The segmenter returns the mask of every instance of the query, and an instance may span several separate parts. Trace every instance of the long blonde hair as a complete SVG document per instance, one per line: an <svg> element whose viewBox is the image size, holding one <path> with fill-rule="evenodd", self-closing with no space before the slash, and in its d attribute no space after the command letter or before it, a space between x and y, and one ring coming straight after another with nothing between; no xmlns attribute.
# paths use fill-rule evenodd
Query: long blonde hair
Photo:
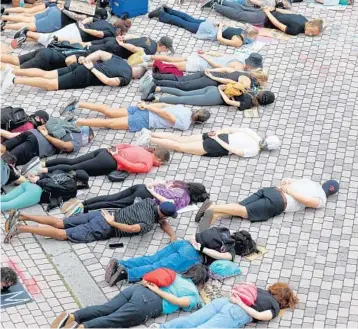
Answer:
<svg viewBox="0 0 358 329"><path fill-rule="evenodd" d="M244 26L245 30L246 31L249 38L252 39L256 39L257 35L258 37L259 31L256 27L255 27L252 25L248 23L247 22Z"/></svg>
<svg viewBox="0 0 358 329"><path fill-rule="evenodd" d="M323 19L313 19L313 20L306 22L306 26L316 27L318 29L319 33L321 33L323 29L323 21L324 23Z"/></svg>
<svg viewBox="0 0 358 329"><path fill-rule="evenodd" d="M268 75L267 71L266 71L261 68L258 68L250 71L250 76L254 77L256 79L260 86L265 86L268 80Z"/></svg>

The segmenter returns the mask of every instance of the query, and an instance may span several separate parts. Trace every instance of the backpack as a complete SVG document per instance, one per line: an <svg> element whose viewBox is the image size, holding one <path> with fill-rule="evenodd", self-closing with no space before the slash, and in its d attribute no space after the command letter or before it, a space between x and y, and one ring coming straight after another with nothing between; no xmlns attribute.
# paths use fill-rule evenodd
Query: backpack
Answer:
<svg viewBox="0 0 358 329"><path fill-rule="evenodd" d="M207 247L205 248L213 249L222 253L228 252L234 248L235 248L235 239L231 235L229 229L222 227L212 227L205 231L200 233L196 233L196 241L201 244L201 248Z"/></svg>
<svg viewBox="0 0 358 329"><path fill-rule="evenodd" d="M23 108L14 108L10 106L8 106L1 109L1 129L5 130L10 131L24 124L29 121L29 117L25 112Z"/></svg>
<svg viewBox="0 0 358 329"><path fill-rule="evenodd" d="M255 302L257 298L257 288L254 284L246 282L236 284L233 288L231 293L233 298L238 297L242 300L244 304L251 307Z"/></svg>
<svg viewBox="0 0 358 329"><path fill-rule="evenodd" d="M235 252L236 254L241 256L245 256L258 251L257 248L256 243L252 238L250 233L244 230L243 230L236 232L233 236L235 240Z"/></svg>
<svg viewBox="0 0 358 329"><path fill-rule="evenodd" d="M172 284L174 281L176 277L176 272L170 269L166 268L159 268L143 275L143 280L147 281L156 285L159 287L166 287Z"/></svg>
<svg viewBox="0 0 358 329"><path fill-rule="evenodd" d="M5 186L7 183L9 179L10 175L10 168L8 164L2 159L0 159L1 171L1 187Z"/></svg>
<svg viewBox="0 0 358 329"><path fill-rule="evenodd" d="M57 170L52 173L40 176L38 183L42 188L43 192L41 198L41 203L48 203L47 211L59 206L65 201L66 201L77 196L77 184L75 180L69 173Z"/></svg>

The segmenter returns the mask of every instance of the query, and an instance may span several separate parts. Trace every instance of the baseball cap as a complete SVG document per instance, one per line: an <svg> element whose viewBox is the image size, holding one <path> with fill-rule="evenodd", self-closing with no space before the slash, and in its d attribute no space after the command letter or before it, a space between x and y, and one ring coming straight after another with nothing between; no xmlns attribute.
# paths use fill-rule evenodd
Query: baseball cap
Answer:
<svg viewBox="0 0 358 329"><path fill-rule="evenodd" d="M264 91L258 94L258 98L260 105L267 105L272 104L275 100L275 96L273 92L269 91Z"/></svg>
<svg viewBox="0 0 358 329"><path fill-rule="evenodd" d="M168 48L170 52L174 54L175 52L174 48L173 47L173 41L170 37L166 36L162 36L159 41L161 44Z"/></svg>
<svg viewBox="0 0 358 329"><path fill-rule="evenodd" d="M339 191L339 185L338 181L334 180L329 180L325 182L322 185L323 190L324 190L327 197L336 193Z"/></svg>
<svg viewBox="0 0 358 329"><path fill-rule="evenodd" d="M174 204L174 203L167 201L160 203L159 207L161 212L163 213L163 215L174 218L176 218L178 214L177 211L176 207Z"/></svg>

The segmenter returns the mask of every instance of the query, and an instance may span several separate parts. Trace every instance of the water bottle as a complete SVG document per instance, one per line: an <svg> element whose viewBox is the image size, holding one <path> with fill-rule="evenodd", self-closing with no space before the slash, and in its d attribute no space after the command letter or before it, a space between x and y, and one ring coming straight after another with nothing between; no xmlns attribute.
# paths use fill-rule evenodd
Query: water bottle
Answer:
<svg viewBox="0 0 358 329"><path fill-rule="evenodd" d="M25 4L24 0L20 0L19 5L20 7L24 7Z"/></svg>

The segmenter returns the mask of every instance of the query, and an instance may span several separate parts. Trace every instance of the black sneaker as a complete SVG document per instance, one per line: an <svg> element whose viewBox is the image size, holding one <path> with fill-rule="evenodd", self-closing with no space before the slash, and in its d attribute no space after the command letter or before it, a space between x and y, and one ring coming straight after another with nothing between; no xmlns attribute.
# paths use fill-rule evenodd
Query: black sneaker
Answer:
<svg viewBox="0 0 358 329"><path fill-rule="evenodd" d="M17 39L21 37L25 37L27 36L27 32L30 30L26 27L24 27L20 29L14 34L13 39Z"/></svg>
<svg viewBox="0 0 358 329"><path fill-rule="evenodd" d="M21 175L25 176L30 172L35 169L41 169L42 167L41 161L39 157L37 156L35 156L26 164L22 167L21 171Z"/></svg>
<svg viewBox="0 0 358 329"><path fill-rule="evenodd" d="M205 212L213 203L210 199L206 199L201 206L198 211L195 217L195 222L200 222L202 218L203 217Z"/></svg>
<svg viewBox="0 0 358 329"><path fill-rule="evenodd" d="M152 11L148 14L148 18L155 18L159 17L160 14L163 10L164 12L164 10L163 6L161 6L156 9Z"/></svg>
<svg viewBox="0 0 358 329"><path fill-rule="evenodd" d="M144 100L147 101L151 102L155 100L156 98L154 93L152 93Z"/></svg>
<svg viewBox="0 0 358 329"><path fill-rule="evenodd" d="M117 282L128 279L128 275L126 270L123 266L119 265L116 272L112 275L109 281L109 286L112 286L116 284Z"/></svg>
<svg viewBox="0 0 358 329"><path fill-rule="evenodd" d="M200 8L202 9L207 8L211 8L215 2L214 0L208 0L206 1L202 4Z"/></svg>
<svg viewBox="0 0 358 329"><path fill-rule="evenodd" d="M5 30L4 29L6 25L6 21L1 21L1 25L0 26L1 32Z"/></svg>
<svg viewBox="0 0 358 329"><path fill-rule="evenodd" d="M79 102L78 98L74 97L70 97L70 99L61 106L60 110L60 114L61 116L65 114L65 112L73 112L77 103Z"/></svg>
<svg viewBox="0 0 358 329"><path fill-rule="evenodd" d="M5 11L5 7L1 6L1 17L3 15Z"/></svg>

